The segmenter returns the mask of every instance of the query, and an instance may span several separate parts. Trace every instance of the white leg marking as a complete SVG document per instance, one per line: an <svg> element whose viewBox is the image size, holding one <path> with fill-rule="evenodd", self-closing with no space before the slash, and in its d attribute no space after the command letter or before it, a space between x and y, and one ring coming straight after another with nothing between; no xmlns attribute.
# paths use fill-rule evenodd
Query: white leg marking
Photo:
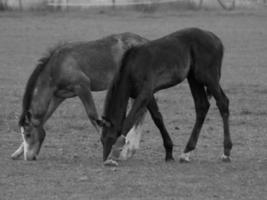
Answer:
<svg viewBox="0 0 267 200"><path fill-rule="evenodd" d="M132 128L129 132L126 137L126 143L129 143L130 147L137 149L138 149L140 145L141 135L142 131L141 126L136 126Z"/></svg>
<svg viewBox="0 0 267 200"><path fill-rule="evenodd" d="M23 139L23 142L17 150L11 155L12 159L16 159L17 158L24 153L24 160L32 160L33 158L33 151L29 149L29 145L26 140L24 135L24 131L25 131L23 127L20 127L22 139Z"/></svg>
<svg viewBox="0 0 267 200"><path fill-rule="evenodd" d="M21 127L21 133L23 141L24 153L24 160L27 160L27 156L29 149L29 145L25 139L24 134L24 129L25 128Z"/></svg>
<svg viewBox="0 0 267 200"><path fill-rule="evenodd" d="M221 160L225 162L230 162L231 161L230 156L228 156L224 154L221 156Z"/></svg>
<svg viewBox="0 0 267 200"><path fill-rule="evenodd" d="M104 162L104 166L117 167L118 166L118 162L112 159L108 159Z"/></svg>
<svg viewBox="0 0 267 200"><path fill-rule="evenodd" d="M137 149L139 149L142 132L141 126L139 124L138 126L134 126L129 132L126 137L126 143L123 148L120 155L119 159L122 160L126 160L131 157L133 156Z"/></svg>
<svg viewBox="0 0 267 200"><path fill-rule="evenodd" d="M188 153L182 153L180 157L180 161L183 162L190 162L190 152L186 152Z"/></svg>
<svg viewBox="0 0 267 200"><path fill-rule="evenodd" d="M12 159L16 159L20 157L23 153L24 151L24 144L23 142L20 146L11 156Z"/></svg>

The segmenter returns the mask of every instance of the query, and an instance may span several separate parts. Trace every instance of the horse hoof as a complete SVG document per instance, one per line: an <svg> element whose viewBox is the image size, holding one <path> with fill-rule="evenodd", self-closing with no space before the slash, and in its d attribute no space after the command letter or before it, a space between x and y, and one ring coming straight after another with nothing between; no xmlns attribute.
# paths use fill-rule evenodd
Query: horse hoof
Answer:
<svg viewBox="0 0 267 200"><path fill-rule="evenodd" d="M118 162L114 160L110 159L109 159L104 162L104 166L115 167L119 166L118 165Z"/></svg>
<svg viewBox="0 0 267 200"><path fill-rule="evenodd" d="M190 153L189 152L187 153L183 153L181 156L179 161L181 162L179 163L189 163L190 161Z"/></svg>
<svg viewBox="0 0 267 200"><path fill-rule="evenodd" d="M180 163L190 163L190 159L180 158L179 162L180 160Z"/></svg>
<svg viewBox="0 0 267 200"><path fill-rule="evenodd" d="M230 156L227 156L223 154L221 157L221 159L222 161L227 163L231 162L231 160Z"/></svg>
<svg viewBox="0 0 267 200"><path fill-rule="evenodd" d="M165 161L167 162L171 162L175 161L173 157L169 157L171 158L166 158Z"/></svg>

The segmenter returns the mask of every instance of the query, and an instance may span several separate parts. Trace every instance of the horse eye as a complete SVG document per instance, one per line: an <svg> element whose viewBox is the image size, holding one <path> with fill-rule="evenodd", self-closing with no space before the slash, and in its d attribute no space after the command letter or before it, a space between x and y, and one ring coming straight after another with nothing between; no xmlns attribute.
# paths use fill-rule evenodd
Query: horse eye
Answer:
<svg viewBox="0 0 267 200"><path fill-rule="evenodd" d="M25 124L24 127L25 132L28 132L29 132L31 127L30 128L30 124ZM24 133L26 134L28 133Z"/></svg>
<svg viewBox="0 0 267 200"><path fill-rule="evenodd" d="M24 135L26 139L30 138L31 136L31 134L29 133L25 133Z"/></svg>

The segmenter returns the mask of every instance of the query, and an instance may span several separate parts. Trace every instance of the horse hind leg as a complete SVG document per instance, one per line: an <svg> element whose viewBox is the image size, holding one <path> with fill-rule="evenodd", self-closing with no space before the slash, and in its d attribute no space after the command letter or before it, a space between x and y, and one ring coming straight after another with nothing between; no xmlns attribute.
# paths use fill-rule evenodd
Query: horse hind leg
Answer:
<svg viewBox="0 0 267 200"><path fill-rule="evenodd" d="M229 127L229 101L228 97L227 97L219 84L211 84L207 86L209 90L214 97L216 101L216 104L219 110L223 121L224 137L224 143L223 141L224 147L224 153L221 158L222 158L222 161L226 162L230 162L230 154L232 147L232 142Z"/></svg>
<svg viewBox="0 0 267 200"><path fill-rule="evenodd" d="M192 75L188 77L188 80L190 88L193 98L195 106L196 118L195 124L190 137L184 150L180 158L180 162L189 162L190 160L190 152L194 150L196 147L200 132L204 122L206 116L210 106L206 92L203 84L198 82Z"/></svg>

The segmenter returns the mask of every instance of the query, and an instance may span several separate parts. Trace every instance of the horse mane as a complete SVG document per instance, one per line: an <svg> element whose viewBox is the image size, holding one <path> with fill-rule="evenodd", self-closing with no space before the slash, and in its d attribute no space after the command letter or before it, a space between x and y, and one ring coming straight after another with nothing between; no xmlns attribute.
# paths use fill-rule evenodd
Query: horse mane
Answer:
<svg viewBox="0 0 267 200"><path fill-rule="evenodd" d="M116 98L122 98L114 91L118 91L119 88L123 86L125 87L129 86L121 82L123 78L126 78L123 74L125 70L124 70L126 65L128 64L129 57L133 55L134 55L135 51L137 47L136 46L128 49L124 54L119 66L118 70L115 74L113 79L109 87L105 100L104 110L103 115L104 113L103 118L111 122L109 117L113 114L113 110L114 108L109 105L111 101L119 102L120 101ZM125 116L126 114L126 110L124 114ZM130 92L129 90L126 91Z"/></svg>
<svg viewBox="0 0 267 200"><path fill-rule="evenodd" d="M32 99L34 89L37 82L38 78L45 68L49 61L51 57L55 52L57 50L64 45L61 43L59 44L58 44L52 48L48 49L46 54L38 60L38 63L35 69L34 69L27 82L23 98L22 109L22 113L19 120L19 126L23 126L25 124L26 118L26 117L30 117L29 114L30 114L28 111L30 107Z"/></svg>

